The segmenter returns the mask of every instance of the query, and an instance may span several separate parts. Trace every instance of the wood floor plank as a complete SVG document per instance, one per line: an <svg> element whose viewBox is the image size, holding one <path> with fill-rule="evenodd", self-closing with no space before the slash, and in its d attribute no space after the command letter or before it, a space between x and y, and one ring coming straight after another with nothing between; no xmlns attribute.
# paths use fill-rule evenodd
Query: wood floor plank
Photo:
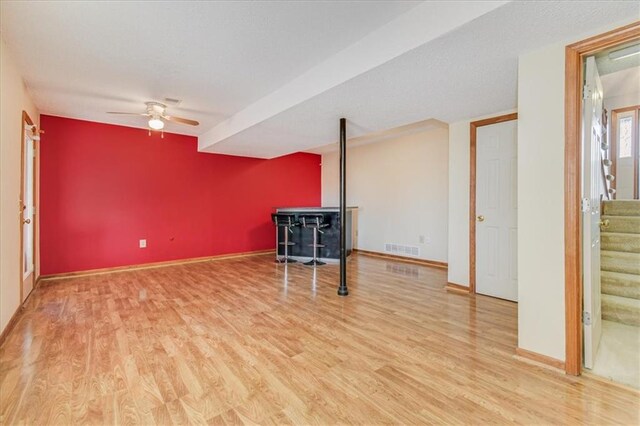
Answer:
<svg viewBox="0 0 640 426"><path fill-rule="evenodd" d="M349 424L636 424L640 423L640 394L590 377L571 377L547 368L520 361L514 357L517 340L517 304L501 300L445 291L446 270L355 254L348 261L350 296L337 297L338 265L326 265L314 270L301 264L280 265L267 255L64 279L44 283L35 292L0 350L0 424Z"/></svg>

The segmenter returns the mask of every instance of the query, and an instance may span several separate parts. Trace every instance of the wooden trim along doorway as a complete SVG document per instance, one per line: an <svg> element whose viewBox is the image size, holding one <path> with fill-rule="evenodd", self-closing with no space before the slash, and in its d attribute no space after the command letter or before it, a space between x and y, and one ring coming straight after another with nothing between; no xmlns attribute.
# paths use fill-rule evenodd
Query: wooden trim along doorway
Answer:
<svg viewBox="0 0 640 426"><path fill-rule="evenodd" d="M34 151L34 156L33 185L32 189L34 210L33 217L33 231L32 258L34 263L32 291L38 278L37 275L38 269L36 254L36 245L38 229L37 205L38 175L38 165L36 161L38 150L38 144L35 138L39 134L33 121L26 111L22 111L21 132L21 141L20 196L18 208L18 223L20 235L20 246L19 259L20 271L19 275L20 279L19 287L20 291L20 302L19 306L22 306L25 300L24 287L23 254L24 246L23 214L25 194L25 150L28 148L25 146L27 125L33 128L32 134L34 143L33 147Z"/></svg>
<svg viewBox="0 0 640 426"><path fill-rule="evenodd" d="M477 156L476 152L477 138L477 129L480 127L491 125L513 120L517 120L519 114L515 113L508 114L475 121L470 123L470 185L469 236L469 293L476 294L476 168Z"/></svg>
<svg viewBox="0 0 640 426"><path fill-rule="evenodd" d="M565 342L566 355L565 372L572 375L580 375L582 367L582 257L580 200L581 196L581 163L582 147L581 137L582 115L583 58L599 51L625 43L640 39L640 20L626 26L577 42L566 47L565 52L565 194L565 217L564 221L565 235Z"/></svg>

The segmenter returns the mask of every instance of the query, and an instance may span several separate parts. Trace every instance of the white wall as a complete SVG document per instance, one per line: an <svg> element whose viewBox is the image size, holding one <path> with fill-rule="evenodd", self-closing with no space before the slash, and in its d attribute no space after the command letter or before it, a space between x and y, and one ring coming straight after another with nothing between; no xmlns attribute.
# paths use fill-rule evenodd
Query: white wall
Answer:
<svg viewBox="0 0 640 426"><path fill-rule="evenodd" d="M564 67L565 43L544 48L519 57L518 109L519 114L518 137L518 288L519 300L518 313L519 347L561 360L565 360L564 257Z"/></svg>
<svg viewBox="0 0 640 426"><path fill-rule="evenodd" d="M448 224L449 229L448 242L448 257L449 261L448 276L448 282L464 286L469 286L469 209L470 187L470 122L515 112L513 109L467 120L457 122L449 124L449 194L448 201L449 209Z"/></svg>
<svg viewBox="0 0 640 426"><path fill-rule="evenodd" d="M606 109L610 112L615 109L623 108L638 105L640 105L640 67L635 67L608 74L601 76L604 94L603 104Z"/></svg>
<svg viewBox="0 0 640 426"><path fill-rule="evenodd" d="M636 67L601 76L604 94L603 104L609 114L610 120L612 119L612 110L639 105L640 105L640 67ZM633 199L633 191L634 171L632 158L617 159L617 166L615 176L616 192L616 199ZM611 121L610 124L610 130L617 124Z"/></svg>
<svg viewBox="0 0 640 426"><path fill-rule="evenodd" d="M606 97L606 91L605 93L605 97L603 100L603 104L609 113L610 112L615 109L618 109L636 105L640 105L640 91L635 92L630 92L626 95L622 95Z"/></svg>
<svg viewBox="0 0 640 426"><path fill-rule="evenodd" d="M8 322L19 306L20 290L20 243L19 208L21 173L21 140L22 112L24 109L37 124L40 118L34 105L30 99L18 70L6 46L4 40L0 40L0 224L0 331L5 329Z"/></svg>
<svg viewBox="0 0 640 426"><path fill-rule="evenodd" d="M518 347L565 361L564 198L564 103L565 47L572 43L622 26L631 22L621 22L607 27L598 29L520 56L519 60L518 103L519 122L518 129L518 227L518 292L519 296L518 317Z"/></svg>
<svg viewBox="0 0 640 426"><path fill-rule="evenodd" d="M358 207L358 249L384 253L384 242L402 244L420 247L420 258L446 262L447 256L448 129L444 126L409 135L347 149L347 205ZM322 156L322 206L337 206L339 202L339 156L337 151ZM420 235L425 236L425 244L420 243Z"/></svg>

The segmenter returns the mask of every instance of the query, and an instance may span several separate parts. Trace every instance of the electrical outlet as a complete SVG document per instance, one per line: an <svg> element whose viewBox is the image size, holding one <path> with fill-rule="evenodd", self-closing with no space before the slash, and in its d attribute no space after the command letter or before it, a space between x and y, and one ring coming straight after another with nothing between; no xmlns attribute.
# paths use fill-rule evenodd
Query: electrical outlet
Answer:
<svg viewBox="0 0 640 426"><path fill-rule="evenodd" d="M147 243L146 239L140 239L139 242L139 248L145 248L147 247Z"/></svg>
<svg viewBox="0 0 640 426"><path fill-rule="evenodd" d="M425 242L425 237L424 235L420 235L419 238L419 243L424 244Z"/></svg>

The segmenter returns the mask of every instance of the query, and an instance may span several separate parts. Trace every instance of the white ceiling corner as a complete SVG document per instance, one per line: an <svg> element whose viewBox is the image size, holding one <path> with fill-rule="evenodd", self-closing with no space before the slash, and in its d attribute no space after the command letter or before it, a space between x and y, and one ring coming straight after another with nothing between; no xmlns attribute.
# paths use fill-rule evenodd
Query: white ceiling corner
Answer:
<svg viewBox="0 0 640 426"><path fill-rule="evenodd" d="M605 98L615 97L629 95L640 94L640 66L632 66L618 71L603 75L601 77Z"/></svg>

